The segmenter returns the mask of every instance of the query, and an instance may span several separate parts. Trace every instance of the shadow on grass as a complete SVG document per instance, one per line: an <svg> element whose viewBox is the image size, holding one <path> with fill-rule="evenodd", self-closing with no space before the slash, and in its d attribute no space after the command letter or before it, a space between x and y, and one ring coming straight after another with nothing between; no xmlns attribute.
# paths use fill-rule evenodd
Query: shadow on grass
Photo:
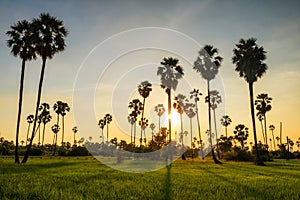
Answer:
<svg viewBox="0 0 300 200"><path fill-rule="evenodd" d="M173 199L171 197L171 170L172 164L168 164L166 168L167 168L167 172L165 182L165 194L164 198L165 200L169 200Z"/></svg>

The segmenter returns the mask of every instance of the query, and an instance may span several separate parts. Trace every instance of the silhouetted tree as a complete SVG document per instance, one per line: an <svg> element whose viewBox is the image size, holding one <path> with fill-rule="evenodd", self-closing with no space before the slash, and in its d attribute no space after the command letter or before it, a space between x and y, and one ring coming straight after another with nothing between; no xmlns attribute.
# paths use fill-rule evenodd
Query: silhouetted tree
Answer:
<svg viewBox="0 0 300 200"><path fill-rule="evenodd" d="M266 94L262 93L257 96L257 100L255 100L256 110L258 110L257 116L262 115L264 120L265 139L265 141L267 146L268 146L268 142L267 131L266 113L271 110L272 106L270 105L272 98L268 97L268 94Z"/></svg>
<svg viewBox="0 0 300 200"><path fill-rule="evenodd" d="M260 113L257 113L258 120L260 121L262 132L263 140L265 144L266 138L265 140L265 135L263 125L264 115L263 117L262 113L258 112Z"/></svg>
<svg viewBox="0 0 300 200"><path fill-rule="evenodd" d="M199 55L194 63L194 64L193 68L198 72L201 74L202 78L206 80L207 82L207 94L208 98L207 101L210 102L210 81L214 79L216 76L218 72L220 66L223 59L222 57L218 55L218 49L210 45L206 45L199 51ZM208 105L208 113L209 129L210 134L211 132L211 108L209 104ZM212 147L212 155L215 163L217 164L221 164L221 162L217 160L214 153L214 149Z"/></svg>
<svg viewBox="0 0 300 200"><path fill-rule="evenodd" d="M273 141L274 151L276 147L275 145L275 141L274 134L275 126L274 125L270 125L269 127L269 131L270 130L272 134Z"/></svg>
<svg viewBox="0 0 300 200"><path fill-rule="evenodd" d="M36 120L38 113L38 109L40 105L41 96L42 92L42 88L45 70L46 62L47 59L51 59L57 53L64 50L66 45L65 44L65 38L68 33L63 25L63 21L57 19L51 16L47 13L40 14L39 19L34 19L32 23L35 40L36 40L35 47L37 54L41 56L42 60L42 65L39 84L38 91L36 107L35 114L35 119L33 124L33 128L32 135L30 142L24 157L21 163L26 163L28 158L31 147L36 126Z"/></svg>
<svg viewBox="0 0 300 200"><path fill-rule="evenodd" d="M100 138L102 138L102 143L104 143L104 136L103 131L106 124L106 120L104 119L100 119L98 123L98 127L99 126L101 130L101 134Z"/></svg>
<svg viewBox="0 0 300 200"><path fill-rule="evenodd" d="M42 147L44 143L45 131L46 124L51 121L52 117L50 114L50 110L49 112L50 107L48 103L42 103L39 108L39 109L41 112L40 117L41 115L41 122L43 123L43 127L42 142Z"/></svg>
<svg viewBox="0 0 300 200"><path fill-rule="evenodd" d="M232 120L231 119L228 115L223 115L220 121L221 121L221 125L225 127L225 132L227 138L228 136L227 131L227 127L231 124Z"/></svg>
<svg viewBox="0 0 300 200"><path fill-rule="evenodd" d="M239 141L241 145L242 149L244 149L244 145L246 144L245 142L247 139L249 135L248 133L248 129L245 125L241 124L240 124L236 126L234 131L235 137L235 139Z"/></svg>
<svg viewBox="0 0 300 200"><path fill-rule="evenodd" d="M36 54L35 45L36 41L34 39L31 23L26 20L22 20L17 22L17 23L10 27L10 30L6 32L6 36L7 34L9 38L7 41L7 46L12 49L11 50L11 54L14 56L18 57L22 60L20 80L19 97L18 109L17 120L16 135L15 158L15 163L20 163L18 152L18 148L19 134L21 115L22 111L23 91L24 84L25 66L26 61L29 61L33 59L36 59Z"/></svg>
<svg viewBox="0 0 300 200"><path fill-rule="evenodd" d="M171 113L171 91L173 88L174 92L177 88L178 83L178 79L181 79L184 74L182 67L178 64L179 60L175 58L170 57L168 58L163 58L163 61L161 62L161 66L158 67L157 75L161 75L161 87L164 89L168 96L168 111L169 133L169 142L171 142L171 133L172 135L171 128L171 117L170 119Z"/></svg>
<svg viewBox="0 0 300 200"><path fill-rule="evenodd" d="M57 143L57 139L58 137L57 136L60 129L59 125L58 124L54 124L51 128L54 134L55 141L54 145L53 156L55 156Z"/></svg>
<svg viewBox="0 0 300 200"><path fill-rule="evenodd" d="M165 113L165 109L163 104L160 104L156 105L154 110L157 114L159 118L158 126L159 132L161 128L160 122L161 116Z"/></svg>
<svg viewBox="0 0 300 200"><path fill-rule="evenodd" d="M76 141L75 136L78 131L77 125L76 127L75 125L72 129L72 130L74 134L74 145L76 145Z"/></svg>
<svg viewBox="0 0 300 200"><path fill-rule="evenodd" d="M112 115L108 113L109 114L106 114L104 118L106 122L107 128L107 143L108 141L109 127L109 125L112 121Z"/></svg>
<svg viewBox="0 0 300 200"><path fill-rule="evenodd" d="M265 165L261 159L258 151L257 142L256 127L255 123L254 102L253 87L253 83L257 81L258 78L261 78L267 69L267 65L263 62L266 58L266 53L263 47L259 47L256 43L256 39L251 38L247 40L241 39L234 49L233 51L234 55L232 59L233 63L236 65L235 71L239 73L240 77L243 77L249 85L250 101L250 106L253 128L254 142L256 157L255 163L258 165Z"/></svg>
<svg viewBox="0 0 300 200"><path fill-rule="evenodd" d="M133 99L129 104L128 108L132 109L132 111L130 115L129 116L134 122L134 144L137 144L135 143L136 133L136 123L138 115L140 115L143 108L143 104L141 103L139 99Z"/></svg>
<svg viewBox="0 0 300 200"><path fill-rule="evenodd" d="M153 139L154 132L155 126L155 124L153 123L151 123L149 127L150 127L152 136L152 141Z"/></svg>
<svg viewBox="0 0 300 200"><path fill-rule="evenodd" d="M26 139L26 147L27 145L28 140L29 142L29 137L30 125L33 123L34 119L34 115L30 114L31 115L28 115L26 119L28 124L27 134Z"/></svg>

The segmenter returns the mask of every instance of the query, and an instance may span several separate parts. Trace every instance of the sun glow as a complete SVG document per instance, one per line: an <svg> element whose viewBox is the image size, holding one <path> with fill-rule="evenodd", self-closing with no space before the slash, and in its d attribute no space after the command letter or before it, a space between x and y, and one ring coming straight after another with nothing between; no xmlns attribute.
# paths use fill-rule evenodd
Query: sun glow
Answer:
<svg viewBox="0 0 300 200"><path fill-rule="evenodd" d="M178 112L174 111L172 111L170 117L173 125L176 125L180 124L180 116Z"/></svg>

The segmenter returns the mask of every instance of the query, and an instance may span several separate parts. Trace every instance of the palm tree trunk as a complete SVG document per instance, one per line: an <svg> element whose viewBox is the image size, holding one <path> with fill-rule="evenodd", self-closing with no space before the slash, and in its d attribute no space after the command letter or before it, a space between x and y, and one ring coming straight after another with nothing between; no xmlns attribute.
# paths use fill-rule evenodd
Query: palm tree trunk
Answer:
<svg viewBox="0 0 300 200"><path fill-rule="evenodd" d="M26 163L28 159L29 153L32 145L34 133L35 131L37 119L38 114L38 110L40 103L42 91L42 86L44 77L46 62L46 58L43 58L42 65L42 67L40 77L38 92L38 96L37 99L35 115L33 127L32 133L32 137L31 137L29 145L22 161L22 163Z"/></svg>
<svg viewBox="0 0 300 200"><path fill-rule="evenodd" d="M212 135L211 129L212 131L211 126L211 115L210 100L210 84L208 79L207 81L208 97L208 109L209 125L210 140L211 146L211 151L213 159L215 164L223 164L218 160L217 159L215 155L214 150L212 143L212 139L211 135Z"/></svg>
<svg viewBox="0 0 300 200"><path fill-rule="evenodd" d="M21 116L22 110L23 92L24 83L25 67L25 59L22 60L21 75L20 80L19 97L18 112L17 119L16 136L15 156L15 163L19 164L20 163L18 151L18 150L19 132Z"/></svg>
<svg viewBox="0 0 300 200"><path fill-rule="evenodd" d="M134 146L136 142L136 121L134 124L134 139L133 137L134 141Z"/></svg>
<svg viewBox="0 0 300 200"><path fill-rule="evenodd" d="M42 142L42 147L44 143L45 129L45 124L43 124L43 129Z"/></svg>
<svg viewBox="0 0 300 200"><path fill-rule="evenodd" d="M143 120L144 116L145 102L145 98L143 98L143 107L141 119L141 131L140 144L140 148L142 145L143 135L142 137L144 122L144 118Z"/></svg>
<svg viewBox="0 0 300 200"><path fill-rule="evenodd" d="M132 139L133 133L133 124L131 124L131 131L130 140L132 145L132 141L133 137Z"/></svg>
<svg viewBox="0 0 300 200"><path fill-rule="evenodd" d="M200 148L202 159L204 159L203 149L202 142L203 144L201 137L200 121L199 116L199 111L197 103L197 100L195 100L195 103L197 111L196 115L197 117L198 131L200 144Z"/></svg>
<svg viewBox="0 0 300 200"><path fill-rule="evenodd" d="M169 130L169 142L171 142L171 88L169 89L167 89L168 99L168 116Z"/></svg>
<svg viewBox="0 0 300 200"><path fill-rule="evenodd" d="M75 131L74 133L74 146L75 144Z"/></svg>
<svg viewBox="0 0 300 200"><path fill-rule="evenodd" d="M216 142L216 147L218 159L220 159L220 155L218 143L218 138L217 129L216 120L216 116L215 109L213 109L214 119L214 126L215 130Z"/></svg>
<svg viewBox="0 0 300 200"><path fill-rule="evenodd" d="M282 122L280 122L280 145L282 145Z"/></svg>
<svg viewBox="0 0 300 200"><path fill-rule="evenodd" d="M63 147L64 145L64 115L62 115L62 143L61 143Z"/></svg>
<svg viewBox="0 0 300 200"><path fill-rule="evenodd" d="M28 123L28 126L27 133L25 146L27 146L29 133L30 127L30 123Z"/></svg>
<svg viewBox="0 0 300 200"><path fill-rule="evenodd" d="M274 134L273 133L273 129L272 132L273 142L274 148L274 152L276 150L275 141Z"/></svg>
<svg viewBox="0 0 300 200"><path fill-rule="evenodd" d="M264 165L264 164L260 157L258 150L257 141L256 128L255 119L254 106L254 102L253 98L254 100L253 89L253 83L249 83L250 102L251 115L253 127L253 131L255 146L256 159L255 162L256 165Z"/></svg>
<svg viewBox="0 0 300 200"><path fill-rule="evenodd" d="M39 125L39 129L38 127L39 132L38 139L38 146L40 146L40 134L41 136L40 131L40 122Z"/></svg>
<svg viewBox="0 0 300 200"><path fill-rule="evenodd" d="M57 143L57 137L58 139L57 134L59 133L56 133L55 136L55 143L54 147L53 156L55 156Z"/></svg>
<svg viewBox="0 0 300 200"><path fill-rule="evenodd" d="M181 128L181 134L183 135L182 142L182 160L186 160L184 153L184 149L183 151L184 148L184 146L183 139L184 141L183 129L183 125L182 114L180 114L180 118Z"/></svg>
<svg viewBox="0 0 300 200"><path fill-rule="evenodd" d="M265 136L266 142L267 150L268 152L268 143L267 132L267 128L266 115L264 115L264 122L265 132Z"/></svg>
<svg viewBox="0 0 300 200"><path fill-rule="evenodd" d="M264 143L266 141L264 131L262 120L260 122L262 131L263 139Z"/></svg>
<svg viewBox="0 0 300 200"><path fill-rule="evenodd" d="M108 141L108 137L109 125L107 123L107 143Z"/></svg>

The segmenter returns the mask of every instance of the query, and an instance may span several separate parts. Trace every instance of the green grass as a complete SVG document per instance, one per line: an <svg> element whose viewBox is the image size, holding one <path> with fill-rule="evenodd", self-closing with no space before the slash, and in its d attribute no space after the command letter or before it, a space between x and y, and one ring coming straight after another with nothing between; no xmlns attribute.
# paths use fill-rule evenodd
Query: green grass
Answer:
<svg viewBox="0 0 300 200"><path fill-rule="evenodd" d="M205 161L200 160L194 161L183 161L179 160L173 163L171 167L161 169L157 171L144 173L127 173L118 171L108 167L95 160L91 157L73 158L58 158L52 159L43 157L43 159L34 158L30 159L26 165L17 165L13 164L13 159L9 158L4 159L0 157L0 199L219 199L290 199L300 199L300 160L278 160L266 163L267 167L255 166L251 163L239 162L225 162L221 165L215 165L211 160Z"/></svg>

